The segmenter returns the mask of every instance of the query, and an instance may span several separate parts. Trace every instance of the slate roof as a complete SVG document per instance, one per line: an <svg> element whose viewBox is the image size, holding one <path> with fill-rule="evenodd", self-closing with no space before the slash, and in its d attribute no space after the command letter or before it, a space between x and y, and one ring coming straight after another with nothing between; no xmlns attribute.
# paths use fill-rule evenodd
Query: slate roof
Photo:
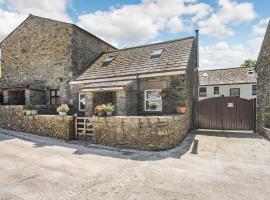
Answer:
<svg viewBox="0 0 270 200"><path fill-rule="evenodd" d="M200 85L214 85L231 84L235 84L252 83L256 83L257 81L257 76L255 71L254 68L250 67L247 68L243 67L239 67L235 68L223 69L209 70L199 71L199 81ZM249 70L253 70L254 74L249 76L248 71Z"/></svg>
<svg viewBox="0 0 270 200"><path fill-rule="evenodd" d="M164 42L153 44L129 48L124 49L116 51L109 52L104 54L97 59L83 74L76 79L76 81L83 80L87 80L103 78L115 77L151 73L169 71L179 70L187 68L194 40L194 36L186 38ZM151 58L151 54L153 50L162 49L160 48L164 48L164 50L159 58ZM116 57L110 62L104 65L105 60L112 56Z"/></svg>

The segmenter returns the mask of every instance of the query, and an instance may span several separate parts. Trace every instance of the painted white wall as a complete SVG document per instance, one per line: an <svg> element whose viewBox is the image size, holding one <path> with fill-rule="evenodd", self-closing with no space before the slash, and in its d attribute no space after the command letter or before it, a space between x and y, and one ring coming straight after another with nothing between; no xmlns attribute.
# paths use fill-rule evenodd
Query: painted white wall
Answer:
<svg viewBox="0 0 270 200"><path fill-rule="evenodd" d="M252 85L256 85L256 83L250 83L248 84L241 84L223 85L219 85L203 86L199 86L199 88L202 87L206 87L207 89L207 97L201 97L199 96L199 100L201 100L209 98L218 97L222 95L226 96L230 96L230 88L240 88L240 96L241 98L250 99L256 98L256 95L252 95ZM214 87L219 87L219 94L214 94ZM199 90L198 93L199 94Z"/></svg>

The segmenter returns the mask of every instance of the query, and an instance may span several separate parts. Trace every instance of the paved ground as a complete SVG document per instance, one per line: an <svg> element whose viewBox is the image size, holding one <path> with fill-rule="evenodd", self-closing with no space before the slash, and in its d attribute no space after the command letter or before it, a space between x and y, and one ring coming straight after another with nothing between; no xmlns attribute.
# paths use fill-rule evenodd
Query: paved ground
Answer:
<svg viewBox="0 0 270 200"><path fill-rule="evenodd" d="M48 199L56 200L83 199L123 199L127 200L140 199L149 200L167 199L198 199L217 200L221 199L252 200L270 199L270 143L259 136L248 133L232 133L199 131L199 132L190 134L180 146L172 150L163 152L148 152L112 149L88 148L49 139L41 139L37 137L30 137L30 141L0 133L0 199L10 200L19 199L31 200ZM194 144L194 140L198 141L198 148Z"/></svg>

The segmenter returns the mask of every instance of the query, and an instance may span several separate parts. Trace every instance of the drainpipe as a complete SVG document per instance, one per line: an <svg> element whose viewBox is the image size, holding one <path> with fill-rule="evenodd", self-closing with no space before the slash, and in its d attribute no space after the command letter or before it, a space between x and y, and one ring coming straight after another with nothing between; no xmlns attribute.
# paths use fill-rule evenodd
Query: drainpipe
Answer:
<svg viewBox="0 0 270 200"><path fill-rule="evenodd" d="M137 82L137 114L140 115L140 104L141 106L140 101L140 82L139 75L136 76Z"/></svg>
<svg viewBox="0 0 270 200"><path fill-rule="evenodd" d="M199 68L199 29L197 29L195 30L196 36L196 67Z"/></svg>

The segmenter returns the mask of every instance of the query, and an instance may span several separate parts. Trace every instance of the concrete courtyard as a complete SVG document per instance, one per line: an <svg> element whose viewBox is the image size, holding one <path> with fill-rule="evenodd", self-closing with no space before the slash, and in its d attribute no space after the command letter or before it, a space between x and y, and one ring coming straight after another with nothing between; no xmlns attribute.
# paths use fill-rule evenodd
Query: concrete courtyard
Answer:
<svg viewBox="0 0 270 200"><path fill-rule="evenodd" d="M255 134L246 132L212 132L204 131L192 132L177 148L162 152L149 152L108 148L97 146L86 147L56 140L23 134L18 138L18 133L0 130L0 177L0 200L43 200L48 199L59 200L80 199L133 200L137 199L150 200L202 199L213 200L225 199L248 200L266 200L270 198L270 142Z"/></svg>

